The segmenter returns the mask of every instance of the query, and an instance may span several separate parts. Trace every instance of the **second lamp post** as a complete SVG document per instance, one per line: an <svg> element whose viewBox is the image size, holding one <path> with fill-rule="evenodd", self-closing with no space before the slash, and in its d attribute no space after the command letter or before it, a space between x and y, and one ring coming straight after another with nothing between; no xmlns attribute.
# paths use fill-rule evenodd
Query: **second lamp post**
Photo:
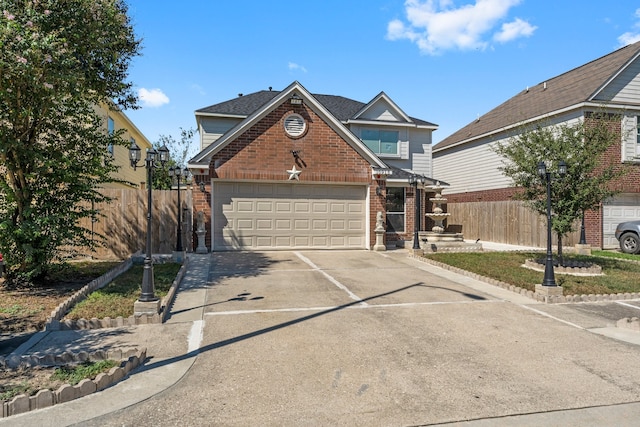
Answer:
<svg viewBox="0 0 640 427"><path fill-rule="evenodd" d="M178 205L177 226L177 233L176 252L183 252L182 240L181 217L180 187L180 183L181 175L187 177L188 169L182 169L178 166L174 167L169 168L169 176L172 177L176 176L177 181L178 200L177 198Z"/></svg>
<svg viewBox="0 0 640 427"><path fill-rule="evenodd" d="M413 245L412 249L420 249L419 239L420 215L420 198L418 192L418 184L424 186L426 180L425 176L412 174L409 178L409 184L414 187L414 205L415 209L414 216L415 214L414 223L414 230Z"/></svg>
<svg viewBox="0 0 640 427"><path fill-rule="evenodd" d="M139 300L141 302L153 302L159 299L155 296L153 270L151 243L152 217L152 193L153 169L163 166L169 160L169 149L164 145L156 151L153 147L147 151L144 166L147 170L148 205L147 214L146 255L145 254L141 294ZM130 160L131 166L135 169L141 165L137 165L141 158L141 150L134 141L132 142L129 151ZM158 161L161 166L156 165Z"/></svg>
<svg viewBox="0 0 640 427"><path fill-rule="evenodd" d="M539 176L546 181L546 200L547 222L547 248L544 277L542 285L545 286L556 286L554 271L552 249L552 225L551 202L551 184L553 177L552 172L548 170L545 162L542 161L538 163L537 170ZM560 161L558 164L558 169L557 173L561 177L565 176L567 172L567 167L565 161Z"/></svg>

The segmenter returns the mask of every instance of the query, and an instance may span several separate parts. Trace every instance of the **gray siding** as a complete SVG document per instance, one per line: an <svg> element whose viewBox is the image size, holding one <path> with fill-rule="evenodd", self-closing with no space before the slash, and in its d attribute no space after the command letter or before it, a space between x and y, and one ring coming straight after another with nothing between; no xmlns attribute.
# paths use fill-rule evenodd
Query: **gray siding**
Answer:
<svg viewBox="0 0 640 427"><path fill-rule="evenodd" d="M601 101L611 101L624 104L631 103L637 103L640 98L640 61L636 60L600 92L595 99Z"/></svg>
<svg viewBox="0 0 640 427"><path fill-rule="evenodd" d="M506 188L512 186L512 181L504 175L499 169L503 164L503 158L493 151L493 147L497 144L508 140L514 135L504 133L498 137L494 135L490 138L485 138L473 143L469 143L440 152L433 152L433 167L434 177L446 182L451 185L447 190L448 194L490 190ZM562 123L572 124L581 118L581 112L572 112L548 122L547 125L556 125ZM437 145L433 148L437 150Z"/></svg>
<svg viewBox="0 0 640 427"><path fill-rule="evenodd" d="M200 120L200 124L199 128L201 137L201 145L200 149L203 150L243 120L241 119L206 117L202 117Z"/></svg>

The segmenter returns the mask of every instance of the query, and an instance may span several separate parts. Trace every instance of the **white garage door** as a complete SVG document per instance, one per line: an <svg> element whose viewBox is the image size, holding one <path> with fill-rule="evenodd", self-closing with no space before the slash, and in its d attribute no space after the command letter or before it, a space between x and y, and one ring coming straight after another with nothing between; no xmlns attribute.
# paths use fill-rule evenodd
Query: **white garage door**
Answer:
<svg viewBox="0 0 640 427"><path fill-rule="evenodd" d="M620 194L603 204L603 248L617 248L619 244L614 235L617 224L621 222L633 220L640 220L640 194Z"/></svg>
<svg viewBox="0 0 640 427"><path fill-rule="evenodd" d="M366 248L366 186L324 185L317 185L298 183L260 183L214 182L213 201L213 219L214 229L213 250L244 249L249 250L284 249L341 249Z"/></svg>

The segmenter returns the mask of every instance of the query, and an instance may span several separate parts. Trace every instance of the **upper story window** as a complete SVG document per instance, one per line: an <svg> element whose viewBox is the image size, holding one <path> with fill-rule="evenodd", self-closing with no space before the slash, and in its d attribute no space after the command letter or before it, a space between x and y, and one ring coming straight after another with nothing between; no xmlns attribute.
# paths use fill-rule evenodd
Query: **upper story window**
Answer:
<svg viewBox="0 0 640 427"><path fill-rule="evenodd" d="M114 120L110 117L108 117L108 134L112 137L115 131L115 125ZM113 143L109 143L107 147L107 151L113 158L114 154L114 147Z"/></svg>
<svg viewBox="0 0 640 427"><path fill-rule="evenodd" d="M365 145L375 153L385 155L399 155L399 135L398 131L378 130L363 129L361 138Z"/></svg>

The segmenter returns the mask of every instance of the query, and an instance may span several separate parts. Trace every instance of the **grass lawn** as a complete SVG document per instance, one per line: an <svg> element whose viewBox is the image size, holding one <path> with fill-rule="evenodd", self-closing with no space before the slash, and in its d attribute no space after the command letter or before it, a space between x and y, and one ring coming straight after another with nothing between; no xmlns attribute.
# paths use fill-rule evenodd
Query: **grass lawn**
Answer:
<svg viewBox="0 0 640 427"><path fill-rule="evenodd" d="M65 319L76 320L82 318L86 319L110 317L115 318L119 316L126 317L132 316L134 303L140 295L143 272L143 265L134 265L129 270L118 277L106 286L92 293L84 300L77 304L67 315ZM155 293L160 299L166 295L176 277L181 265L174 263L166 263L153 266Z"/></svg>
<svg viewBox="0 0 640 427"><path fill-rule="evenodd" d="M52 269L44 284L37 286L19 287L15 288L7 287L0 279L0 335L13 333L28 332L42 329L49 314L61 303L83 286L118 265L121 262L103 261L83 261L62 264Z"/></svg>
<svg viewBox="0 0 640 427"><path fill-rule="evenodd" d="M604 275L600 276L576 276L556 273L555 277L558 285L562 286L564 295L598 294L625 293L640 292L640 263L629 262L629 260L640 260L640 256L628 256L618 253L603 251L593 251L592 256L582 256L565 254L564 259L599 264L602 268ZM447 253L425 254L426 258L441 262L450 265L487 277L502 281L518 287L534 291L536 284L542 283L544 273L522 267L526 259L536 259L546 257L544 252L474 252L470 253Z"/></svg>

